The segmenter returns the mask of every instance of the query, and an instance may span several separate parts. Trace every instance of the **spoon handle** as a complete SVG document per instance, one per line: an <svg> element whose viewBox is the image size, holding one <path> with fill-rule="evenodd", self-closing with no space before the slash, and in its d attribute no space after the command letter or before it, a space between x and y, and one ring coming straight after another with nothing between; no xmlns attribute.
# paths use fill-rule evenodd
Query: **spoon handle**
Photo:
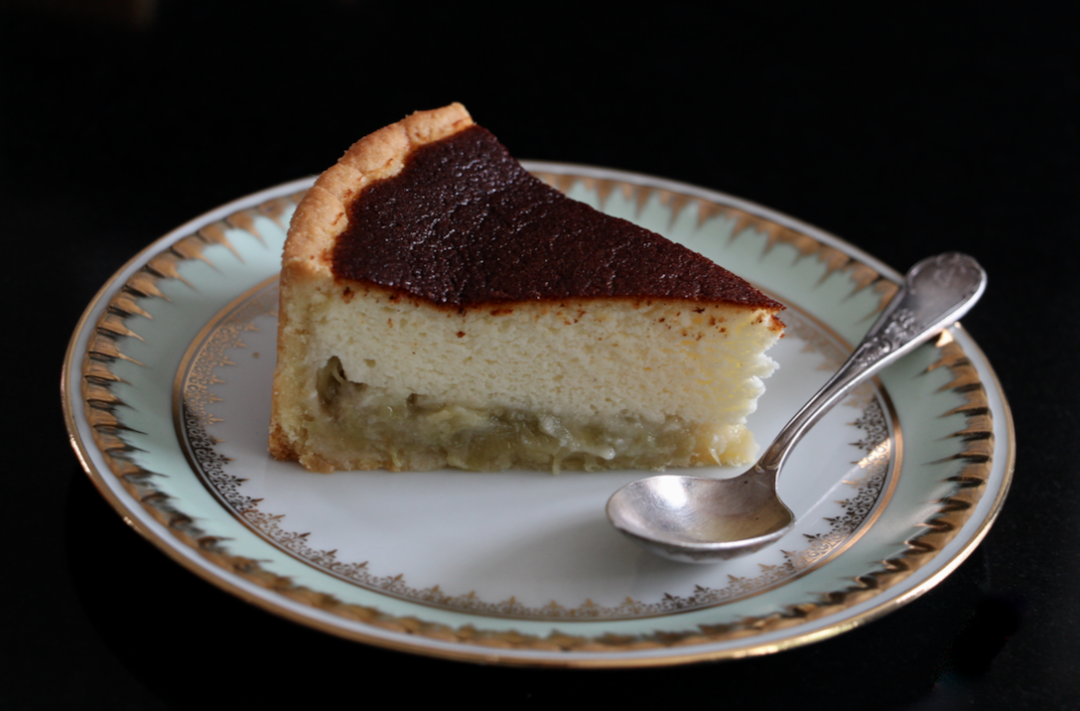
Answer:
<svg viewBox="0 0 1080 711"><path fill-rule="evenodd" d="M951 252L922 260L910 269L898 291L845 363L789 422L759 460L756 468L777 473L787 456L808 429L857 384L898 359L954 323L971 308L985 290L987 278L985 272L972 257L957 252Z"/></svg>

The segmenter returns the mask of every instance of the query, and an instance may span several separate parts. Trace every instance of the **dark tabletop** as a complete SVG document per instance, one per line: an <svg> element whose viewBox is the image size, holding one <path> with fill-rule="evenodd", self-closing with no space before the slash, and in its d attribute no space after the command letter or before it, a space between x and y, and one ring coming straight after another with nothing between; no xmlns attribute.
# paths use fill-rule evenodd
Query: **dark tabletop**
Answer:
<svg viewBox="0 0 1080 711"><path fill-rule="evenodd" d="M487 14L458 5L313 1L241 3L167 0L0 2L0 234L6 247L4 391L8 393L8 464L3 481L5 565L0 709L185 708L215 699L262 708L301 693L311 709L336 702L432 705L454 699L506 708L529 702L622 705L634 701L731 708L1080 709L1080 465L1071 458L1079 420L1077 239L1080 235L1080 46L1064 5L981 4L976 15L905 7L850 14L719 5L715 14L670 3L636 10L628 3L566 9L536 5ZM990 275L990 289L964 323L993 364L1014 410L1018 450L1014 484L999 518L981 546L946 580L902 609L833 639L762 658L652 670L572 671L488 667L405 655L335 638L288 622L246 604L186 571L130 530L93 487L67 443L57 386L66 343L83 309L113 272L151 241L194 216L240 196L324 169L357 137L412 112L459 100L518 157L600 165L671 178L751 199L832 232L900 270L933 253L957 249L977 256Z"/></svg>

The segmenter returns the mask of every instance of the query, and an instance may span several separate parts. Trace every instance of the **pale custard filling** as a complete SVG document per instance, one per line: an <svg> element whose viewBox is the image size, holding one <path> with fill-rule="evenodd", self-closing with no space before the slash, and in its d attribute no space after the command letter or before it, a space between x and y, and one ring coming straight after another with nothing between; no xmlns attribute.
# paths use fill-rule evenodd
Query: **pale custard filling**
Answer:
<svg viewBox="0 0 1080 711"><path fill-rule="evenodd" d="M667 467L719 463L719 453L753 447L751 435L742 424L713 428L690 425L678 416L667 416L654 423L630 412L600 421L499 407L480 409L439 402L425 395L413 394L404 399L384 389L347 380L338 357L332 357L317 375L317 389L322 419L306 422L308 440L318 439L322 448L344 453L362 451L382 456L396 464L418 455L430 455L433 462L443 457L448 465L466 470L493 471L511 468L590 471L627 468L660 469Z"/></svg>

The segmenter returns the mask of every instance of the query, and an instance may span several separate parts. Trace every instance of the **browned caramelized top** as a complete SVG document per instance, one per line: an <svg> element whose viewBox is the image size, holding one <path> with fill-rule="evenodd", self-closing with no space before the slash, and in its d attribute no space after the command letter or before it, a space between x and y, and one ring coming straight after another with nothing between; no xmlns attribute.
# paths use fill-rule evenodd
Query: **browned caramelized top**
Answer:
<svg viewBox="0 0 1080 711"><path fill-rule="evenodd" d="M669 298L736 303L765 308L783 308L743 280L686 248L624 220L608 216L567 197L529 174L488 131L475 126L411 152L401 173L368 186L350 203L348 229L337 238L331 267L337 277L380 285L442 305L463 307L487 304L582 297Z"/></svg>

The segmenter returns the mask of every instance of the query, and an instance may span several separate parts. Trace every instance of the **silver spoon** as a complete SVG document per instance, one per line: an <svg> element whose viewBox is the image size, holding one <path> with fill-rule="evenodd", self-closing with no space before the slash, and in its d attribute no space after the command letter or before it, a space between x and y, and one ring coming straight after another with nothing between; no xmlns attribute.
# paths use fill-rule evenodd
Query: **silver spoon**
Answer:
<svg viewBox="0 0 1080 711"><path fill-rule="evenodd" d="M857 385L951 325L970 309L986 289L986 273L972 257L958 253L947 253L920 261L907 274L902 286L846 362L781 431L756 464L742 475L726 480L663 474L622 486L607 503L607 517L618 530L656 554L681 562L708 563L752 553L778 540L794 526L795 517L776 494L776 482L784 462L799 440L826 412Z"/></svg>

